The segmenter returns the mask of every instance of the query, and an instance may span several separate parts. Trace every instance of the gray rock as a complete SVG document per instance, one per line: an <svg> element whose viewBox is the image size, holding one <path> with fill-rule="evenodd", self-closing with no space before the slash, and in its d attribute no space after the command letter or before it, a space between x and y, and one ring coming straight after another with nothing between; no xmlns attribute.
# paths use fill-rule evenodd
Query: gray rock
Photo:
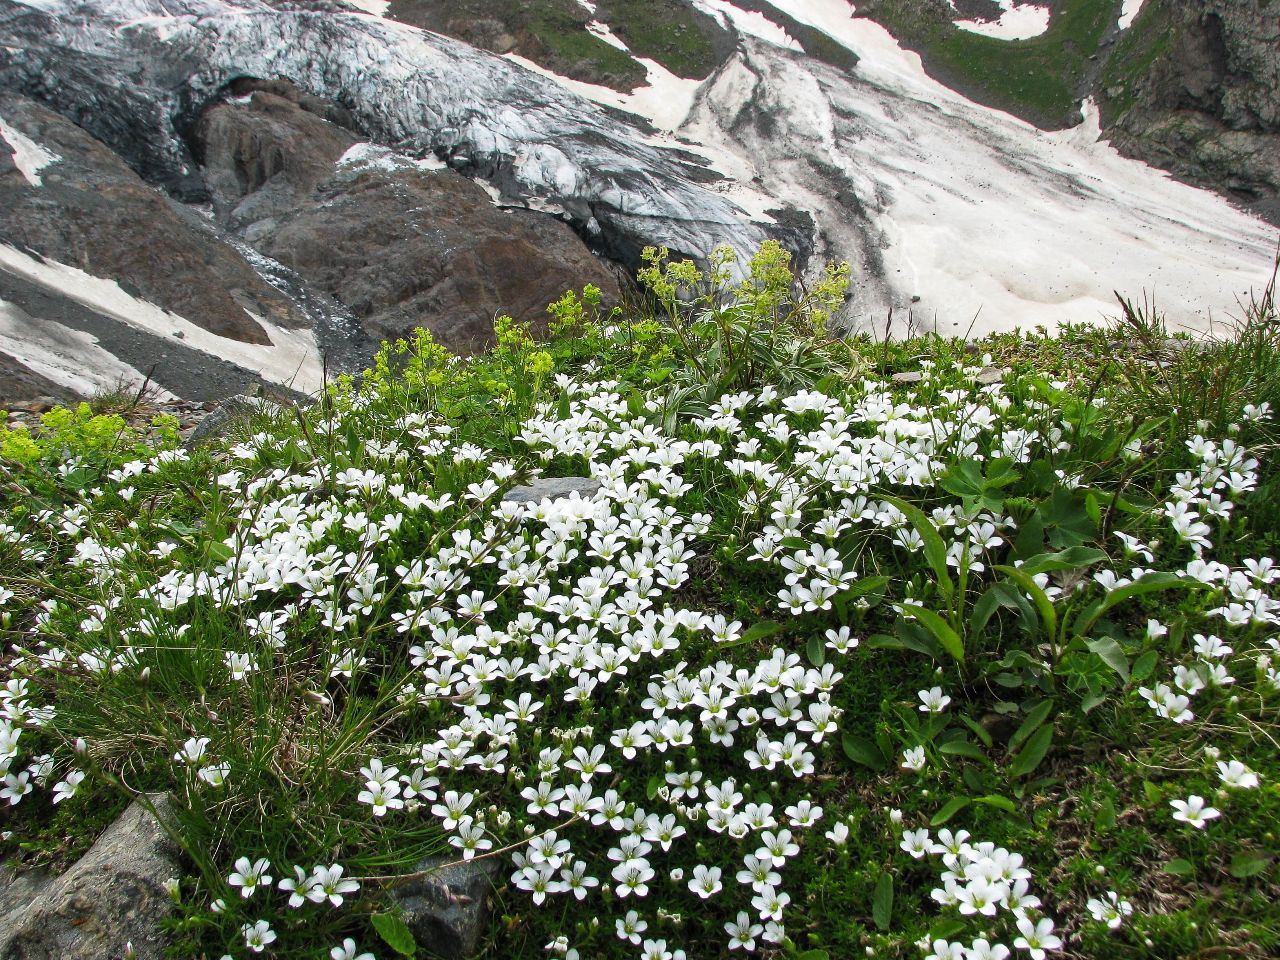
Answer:
<svg viewBox="0 0 1280 960"><path fill-rule="evenodd" d="M975 377L976 382L981 385L992 385L1002 383L1006 375L1009 371L1004 368L994 367L984 367Z"/></svg>
<svg viewBox="0 0 1280 960"><path fill-rule="evenodd" d="M262 384L252 384L242 393L222 402L200 420L192 431L183 441L183 447L189 450L207 441L225 434L237 424L256 414L283 410L286 403L295 399L273 391L274 396L267 396Z"/></svg>
<svg viewBox="0 0 1280 960"><path fill-rule="evenodd" d="M549 478L536 479L530 485L514 487L503 496L503 501L521 503L536 503L548 498L553 500L567 497L576 492L584 498L590 498L602 488L602 484L594 479L577 477Z"/></svg>
<svg viewBox="0 0 1280 960"><path fill-rule="evenodd" d="M14 904L0 919L0 960L114 960L125 956L128 943L139 960L160 960L164 945L158 923L175 907L163 883L178 874L177 851L156 819L136 801L65 874L52 881L29 880L26 892L32 897L23 904ZM167 797L152 797L162 817L171 812ZM3 903L18 895L11 885L3 895Z"/></svg>
<svg viewBox="0 0 1280 960"><path fill-rule="evenodd" d="M925 378L925 374L921 371L904 371L893 374L891 379L896 384L912 384L922 382Z"/></svg>
<svg viewBox="0 0 1280 960"><path fill-rule="evenodd" d="M416 872L429 872L396 889L393 895L403 913L403 917L418 944L447 960L460 960L473 954L479 944L489 913L488 899L503 865L493 857L458 863L443 857L426 858L417 865Z"/></svg>

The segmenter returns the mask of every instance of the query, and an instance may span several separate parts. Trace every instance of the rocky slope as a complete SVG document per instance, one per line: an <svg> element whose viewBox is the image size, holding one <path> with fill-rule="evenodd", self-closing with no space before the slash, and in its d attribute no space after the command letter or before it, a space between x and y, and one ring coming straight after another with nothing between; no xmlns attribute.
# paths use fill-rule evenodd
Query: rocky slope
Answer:
<svg viewBox="0 0 1280 960"><path fill-rule="evenodd" d="M1150 0L1127 33L1123 35L1104 76L1103 102L1109 136L1125 152L1149 161L1191 181L1219 189L1280 225L1280 0Z"/></svg>
<svg viewBox="0 0 1280 960"><path fill-rule="evenodd" d="M1275 60L1265 57L1275 0L1202 4L1150 0L1131 24L1137 5L1090 0L1041 5L989 0L871 0L857 7L921 49L922 61L844 0L665 0L660 4L542 0L527 4L377 0L0 0L0 371L25 395L48 387L79 393L148 374L175 395L204 399L265 379L313 389L328 371L360 368L376 341L424 325L458 351L483 342L497 313L535 321L564 289L592 282L617 299L645 244L695 256L725 242L744 255L774 236L811 266L824 258L851 260L857 279L845 320L859 330L961 333L1097 320L1113 308L1113 290L1157 292L1173 323L1197 328L1266 275L1275 233L1208 194L1175 183L1099 141L1098 118L1051 133L988 106L991 82L1013 63L1028 67L1011 103L1033 95L1078 119L1081 95L1103 84L1102 119L1125 152L1170 166L1184 179L1223 186L1266 213L1275 186ZM980 74L945 85L932 75L936 51L982 53ZM1027 40L1001 40L1005 16L1032 17L1045 33ZM1143 46L1176 21L1168 48Z"/></svg>

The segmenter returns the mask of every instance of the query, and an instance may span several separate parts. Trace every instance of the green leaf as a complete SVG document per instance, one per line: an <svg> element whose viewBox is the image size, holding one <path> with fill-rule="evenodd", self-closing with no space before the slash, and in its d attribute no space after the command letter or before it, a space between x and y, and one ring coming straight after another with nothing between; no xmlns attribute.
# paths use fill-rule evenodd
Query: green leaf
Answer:
<svg viewBox="0 0 1280 960"><path fill-rule="evenodd" d="M1111 591L1100 603L1096 604L1080 616L1084 623L1077 622L1072 628L1077 636L1085 636L1100 617L1118 605L1138 596L1172 589L1193 590L1205 588L1205 584L1193 579L1180 577L1174 574L1165 572L1152 572L1125 586Z"/></svg>
<svg viewBox="0 0 1280 960"><path fill-rule="evenodd" d="M987 759L981 748L966 740L958 740L945 743L939 747L939 751L944 754L960 756L983 761Z"/></svg>
<svg viewBox="0 0 1280 960"><path fill-rule="evenodd" d="M1158 662L1158 656L1155 650L1149 650L1138 657L1132 666L1131 677L1131 682L1139 682L1148 678L1153 672Z"/></svg>
<svg viewBox="0 0 1280 960"><path fill-rule="evenodd" d="M798 955L795 960L829 960L829 954L826 950L818 949L812 949Z"/></svg>
<svg viewBox="0 0 1280 960"><path fill-rule="evenodd" d="M997 808L1009 813L1017 813L1017 808L1013 800L1003 796L991 794L975 798L974 802Z"/></svg>
<svg viewBox="0 0 1280 960"><path fill-rule="evenodd" d="M1128 683L1130 674L1128 658L1116 640L1106 637L1087 641L1087 647L1120 677L1123 683Z"/></svg>
<svg viewBox="0 0 1280 960"><path fill-rule="evenodd" d="M887 576L877 575L856 580L840 594L846 598L855 598L876 592L887 586L892 580Z"/></svg>
<svg viewBox="0 0 1280 960"><path fill-rule="evenodd" d="M1234 854L1231 862L1230 869L1231 875L1238 879L1242 879L1254 876L1265 871L1270 864L1270 858L1254 852L1246 852Z"/></svg>
<svg viewBox="0 0 1280 960"><path fill-rule="evenodd" d="M937 659L939 652L934 645L925 642L919 638L899 631L898 635L878 634L872 636L866 641L865 646L872 649L910 650Z"/></svg>
<svg viewBox="0 0 1280 960"><path fill-rule="evenodd" d="M1023 569L1007 565L995 565L994 569L1004 574L1021 588L1032 601L1040 617L1042 627L1046 635L1051 638L1056 635L1057 625L1057 617L1055 608L1044 591Z"/></svg>
<svg viewBox="0 0 1280 960"><path fill-rule="evenodd" d="M375 930L387 945L401 956L412 957L416 956L417 950L417 945L411 931L403 919L398 914L382 913L375 913L370 918Z"/></svg>
<svg viewBox="0 0 1280 960"><path fill-rule="evenodd" d="M918 508L896 497L883 495L881 499L897 508L906 517L922 538L924 555L934 573L938 587L946 600L949 602L954 592L954 587L947 562L947 552L946 547L933 522Z"/></svg>
<svg viewBox="0 0 1280 960"><path fill-rule="evenodd" d="M1104 797L1094 818L1094 829L1100 832L1108 832L1116 826L1116 812L1114 803L1110 797Z"/></svg>
<svg viewBox="0 0 1280 960"><path fill-rule="evenodd" d="M1053 700L1049 699L1038 704L1028 712L1026 718L1009 740L1008 749L1010 753L1016 751L1023 742L1042 725L1052 711L1054 704Z"/></svg>
<svg viewBox="0 0 1280 960"><path fill-rule="evenodd" d="M882 771L888 764L880 748L870 741L846 732L842 737L842 746L846 755L852 760L875 771Z"/></svg>
<svg viewBox="0 0 1280 960"><path fill-rule="evenodd" d="M1164 868L1165 872L1178 876L1186 876L1195 873L1195 866L1191 861L1181 858L1177 858L1168 862Z"/></svg>
<svg viewBox="0 0 1280 960"><path fill-rule="evenodd" d="M959 718L979 739L985 747L990 748L994 745L991 735L981 724L962 714L958 714Z"/></svg>
<svg viewBox="0 0 1280 960"><path fill-rule="evenodd" d="M882 931L888 931L891 921L894 895L892 874L886 871L881 873L877 881L873 896L872 911L873 920L877 928Z"/></svg>
<svg viewBox="0 0 1280 960"><path fill-rule="evenodd" d="M813 666L818 668L822 667L826 660L824 642L822 637L815 634L808 639L806 646L806 654L809 661Z"/></svg>
<svg viewBox="0 0 1280 960"><path fill-rule="evenodd" d="M1052 725L1042 726L1029 737L1026 744L1009 766L1008 771L1010 777L1017 778L1024 777L1035 771L1048 753L1052 741L1053 731Z"/></svg>
<svg viewBox="0 0 1280 960"><path fill-rule="evenodd" d="M723 648L734 647L751 643L771 636L783 630L783 625L768 621L762 621L746 629L738 638L719 645Z"/></svg>
<svg viewBox="0 0 1280 960"><path fill-rule="evenodd" d="M657 776L652 776L648 778L646 785L646 798L651 801L658 795L658 793L664 784L664 779Z"/></svg>
<svg viewBox="0 0 1280 960"><path fill-rule="evenodd" d="M956 919L941 919L930 928L929 935L930 941L940 939L950 940L964 932L968 927L963 921Z"/></svg>
<svg viewBox="0 0 1280 960"><path fill-rule="evenodd" d="M955 797L950 800L931 818L930 825L935 828L942 825L949 821L955 814L970 804L970 798L966 797Z"/></svg>
<svg viewBox="0 0 1280 960"><path fill-rule="evenodd" d="M561 394L557 407L557 420L566 420L570 418L571 414L571 402L568 392Z"/></svg>
<svg viewBox="0 0 1280 960"><path fill-rule="evenodd" d="M964 661L964 644L960 636L937 614L923 607L913 604L902 604L903 613L913 616L924 626L944 650L960 663Z"/></svg>
<svg viewBox="0 0 1280 960"><path fill-rule="evenodd" d="M1032 576L1042 573L1071 569L1078 569L1108 560L1107 553L1097 549L1081 546L1072 546L1064 550L1052 553L1042 553L1026 559L1018 568Z"/></svg>

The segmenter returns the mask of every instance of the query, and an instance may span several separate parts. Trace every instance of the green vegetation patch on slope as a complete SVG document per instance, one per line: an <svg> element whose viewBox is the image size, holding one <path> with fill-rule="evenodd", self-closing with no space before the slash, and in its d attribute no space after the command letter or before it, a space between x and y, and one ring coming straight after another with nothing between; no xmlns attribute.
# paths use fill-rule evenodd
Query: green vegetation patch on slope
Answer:
<svg viewBox="0 0 1280 960"><path fill-rule="evenodd" d="M1095 70L1090 59L1099 52L1099 44L1118 18L1119 0L1063 0L1056 4L1048 30L1038 37L1015 41L992 38L960 29L951 22L951 9L941 0L872 0L857 5L857 12L882 24L906 47L920 53L927 72L979 102L1007 111L1047 129L1066 128L1078 121L1078 102L1089 90L1089 79Z"/></svg>

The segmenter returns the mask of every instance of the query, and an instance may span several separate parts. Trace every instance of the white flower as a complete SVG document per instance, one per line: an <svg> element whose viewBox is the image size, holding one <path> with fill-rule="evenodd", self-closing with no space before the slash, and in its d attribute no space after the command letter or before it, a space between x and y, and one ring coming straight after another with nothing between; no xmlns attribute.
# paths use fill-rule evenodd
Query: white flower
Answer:
<svg viewBox="0 0 1280 960"><path fill-rule="evenodd" d="M951 697L944 695L941 686L935 686L927 690L918 691L918 697L922 702L918 709L922 712L934 714L942 712L951 701Z"/></svg>
<svg viewBox="0 0 1280 960"><path fill-rule="evenodd" d="M730 950L742 949L749 952L754 952L756 945L755 938L761 935L764 929L762 925L753 923L749 914L745 912L739 912L734 920L725 923L724 928L730 937L728 946Z"/></svg>
<svg viewBox="0 0 1280 960"><path fill-rule="evenodd" d="M1202 829L1207 821L1220 816L1220 812L1211 806L1206 806L1203 798L1197 795L1190 795L1187 800L1175 799L1170 801L1170 805L1175 808L1174 819L1185 822L1198 829Z"/></svg>
<svg viewBox="0 0 1280 960"><path fill-rule="evenodd" d="M341 946L332 947L329 953L331 960L377 960L371 952L356 953L359 949L355 941L351 938L345 938Z"/></svg>
<svg viewBox="0 0 1280 960"><path fill-rule="evenodd" d="M276 933L272 930L268 921L263 918L252 924L244 924L241 929L247 947L255 953L261 953L271 943L277 939Z"/></svg>
<svg viewBox="0 0 1280 960"><path fill-rule="evenodd" d="M1055 951L1061 948L1063 942L1053 933L1054 923L1050 918L1042 918L1034 924L1027 916L1018 916L1017 921L1017 928L1022 935L1013 942L1015 947L1028 951L1032 960L1044 960L1048 951Z"/></svg>
<svg viewBox="0 0 1280 960"><path fill-rule="evenodd" d="M79 785L84 779L85 775L82 771L73 769L67 773L63 780L55 784L52 801L55 805L72 797L77 793Z"/></svg>
<svg viewBox="0 0 1280 960"><path fill-rule="evenodd" d="M1217 766L1221 781L1225 786L1240 789L1250 789L1257 788L1260 783L1260 778L1240 761L1232 760L1228 762L1218 761Z"/></svg>
<svg viewBox="0 0 1280 960"><path fill-rule="evenodd" d="M270 886L273 878L265 873L272 867L266 858L261 858L252 863L248 858L242 856L236 860L233 871L228 878L228 885L235 887L240 887L242 897L246 899L254 895L260 885Z"/></svg>
<svg viewBox="0 0 1280 960"><path fill-rule="evenodd" d="M694 867L693 876L688 885L689 889L701 898L707 899L724 889L721 880L722 871L719 867L700 864Z"/></svg>
<svg viewBox="0 0 1280 960"><path fill-rule="evenodd" d="M915 771L919 771L925 766L926 760L925 752L923 747L917 746L904 751L902 760L900 766L904 769Z"/></svg>
<svg viewBox="0 0 1280 960"><path fill-rule="evenodd" d="M1116 929L1122 925L1123 918L1132 914L1133 910L1132 904L1126 900L1120 899L1118 894L1114 891L1109 891L1104 899L1092 898L1088 900L1087 907L1094 920L1106 923L1109 928Z"/></svg>

